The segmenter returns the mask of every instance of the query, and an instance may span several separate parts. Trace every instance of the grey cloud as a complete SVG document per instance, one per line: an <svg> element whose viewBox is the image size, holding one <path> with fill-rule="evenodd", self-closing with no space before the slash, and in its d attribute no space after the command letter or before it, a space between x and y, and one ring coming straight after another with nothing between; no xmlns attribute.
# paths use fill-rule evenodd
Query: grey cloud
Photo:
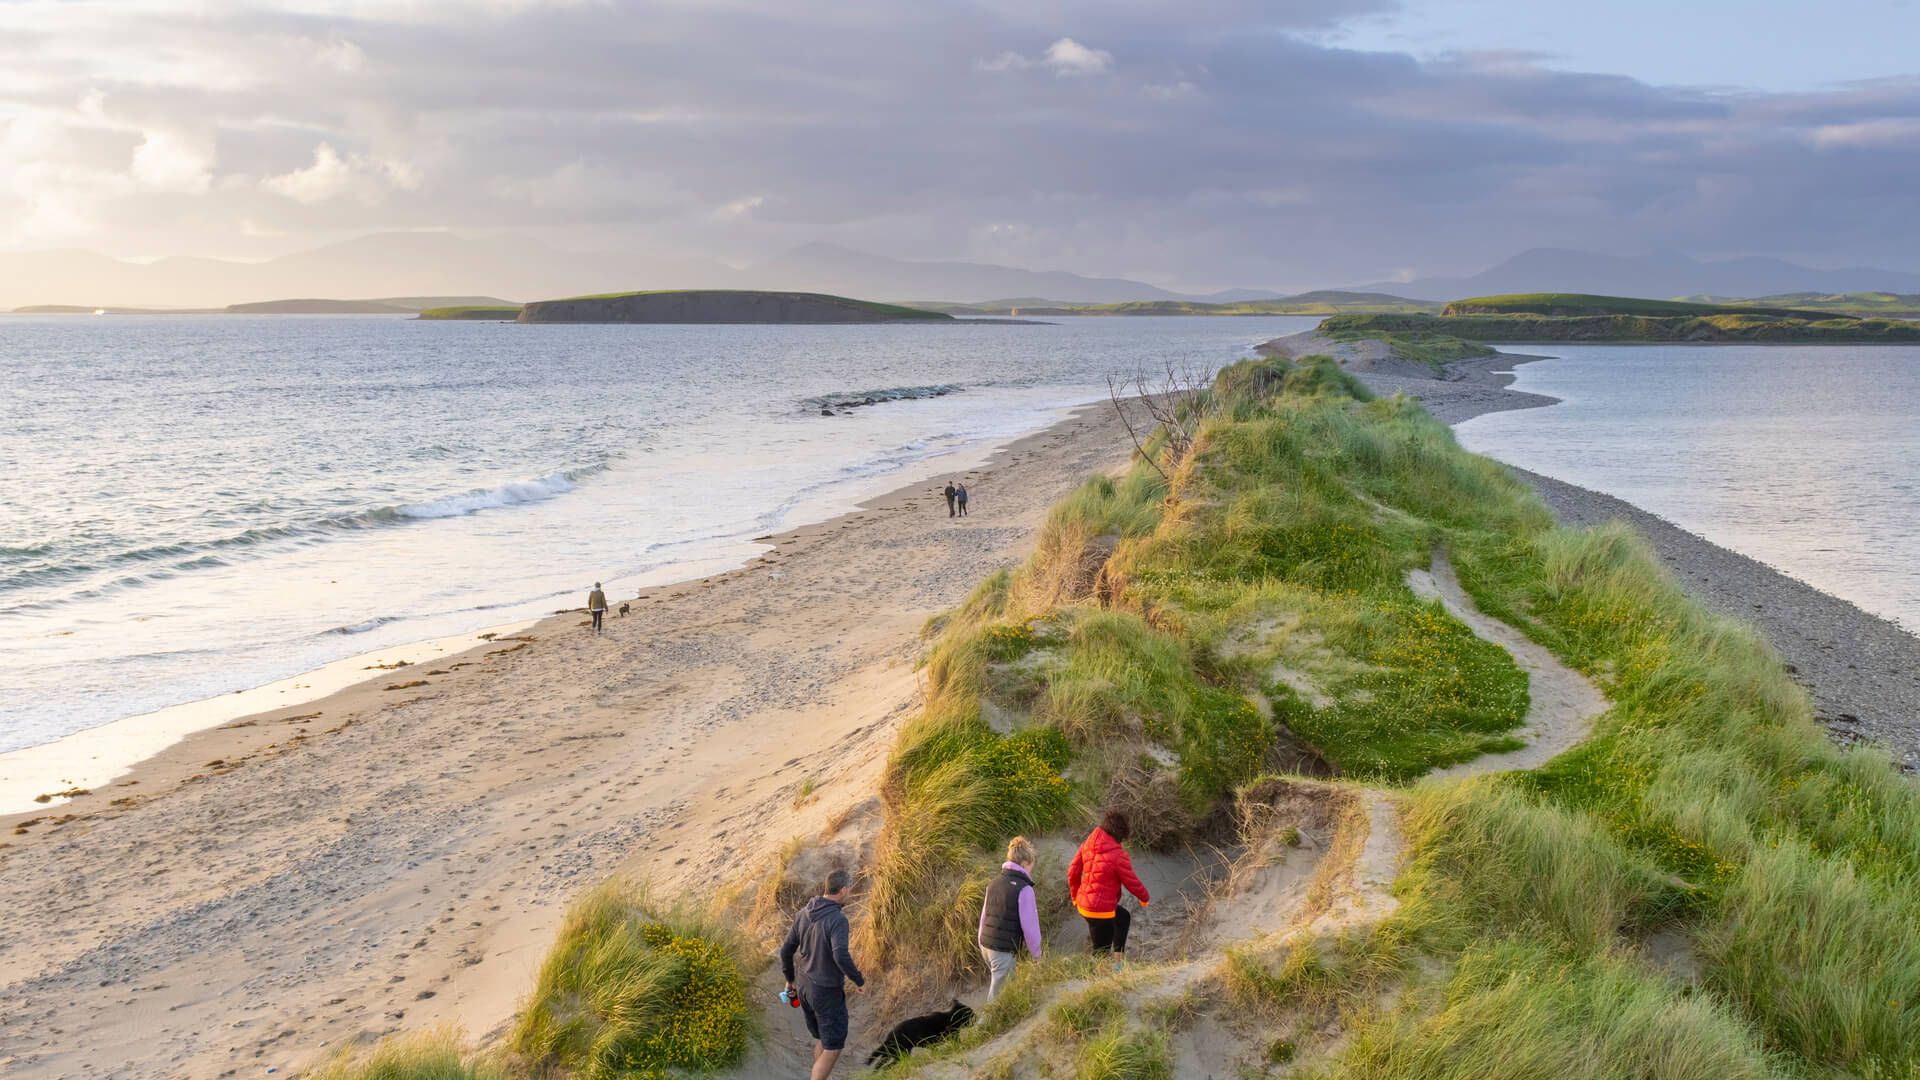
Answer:
<svg viewBox="0 0 1920 1080"><path fill-rule="evenodd" d="M1525 55L1461 56L1434 61L1324 47L1304 35L1388 6L1378 2L998 3L947 6L866 1L815 14L795 5L536 5L488 17L386 21L251 10L216 19L140 15L89 41L103 56L161 57L159 64L77 65L59 31L9 55L0 114L55 116L70 132L71 165L104 173L87 209L105 245L142 253L233 250L240 229L279 234L282 247L377 227L525 228L744 259L810 238L836 238L905 256L994 258L1190 285L1313 285L1384 276L1396 267L1467 270L1536 243L1629 250L1676 244L1707 256L1767 252L1822 262L1913 262L1920 141L1900 125L1920 119L1920 81L1885 80L1820 94L1722 94L1651 86L1618 76L1551 71ZM213 183L203 195L111 184L104 172L129 173L131 148L153 130L211 133ZM331 198L272 179L310 168L321 143L366 172ZM1062 38L1112 58L1077 78L1054 77L1043 57ZM0 219L61 223L30 191L0 182ZM37 238L0 229L0 245L32 246ZM77 105L90 92L105 102L97 117ZM990 70L1007 53L1027 62Z"/></svg>

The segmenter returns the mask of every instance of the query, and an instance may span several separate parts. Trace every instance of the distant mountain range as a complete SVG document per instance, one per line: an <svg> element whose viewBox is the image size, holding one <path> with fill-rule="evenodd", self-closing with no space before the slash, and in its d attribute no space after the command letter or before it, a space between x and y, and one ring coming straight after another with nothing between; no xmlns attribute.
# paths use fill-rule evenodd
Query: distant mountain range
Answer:
<svg viewBox="0 0 1920 1080"><path fill-rule="evenodd" d="M743 270L710 260L661 257L630 251L572 252L523 237L472 238L441 232L377 234L257 263L177 257L139 264L76 250L0 254L0 311L35 305L123 308L217 308L290 296L491 295L540 298L636 289L727 288L806 290L874 299L976 302L1011 296L1042 297L1056 303L1109 303L1140 300L1246 301L1278 298L1279 292L1239 289L1199 296L1171 292L1143 282L966 262L920 262L873 255L825 243L809 244Z"/></svg>
<svg viewBox="0 0 1920 1080"><path fill-rule="evenodd" d="M1774 258L1748 257L1704 262L1670 250L1641 256L1617 256L1554 248L1535 248L1519 254L1487 270L1468 277L1437 277L1354 286L1356 290L1382 291L1414 299L1437 300L1516 293L1560 292L1655 298L1694 296L1754 298L1793 293L1835 294L1869 292L1920 293L1920 274L1873 268L1816 269Z"/></svg>
<svg viewBox="0 0 1920 1080"><path fill-rule="evenodd" d="M1280 291L1240 288L1205 294L1181 294L1140 281L969 262L903 260L815 242L747 267L641 250L566 251L525 236L468 237L448 232L379 233L257 263L198 258L168 258L141 264L76 250L0 254L0 311L41 304L94 308L218 308L294 297L330 298L492 296L538 299L631 290L705 288L815 291L881 301L974 304L1016 296L1024 307L1167 301L1219 304L1291 299ZM1540 247L1477 274L1355 286L1351 291L1439 301L1490 294L1554 291L1658 298L1696 296L1754 298L1786 293L1920 293L1920 274L1868 268L1820 270L1766 257L1701 262L1671 251L1631 258Z"/></svg>
<svg viewBox="0 0 1920 1080"><path fill-rule="evenodd" d="M1011 296L1032 296L1063 303L1108 303L1135 300L1235 301L1273 299L1281 293L1240 289L1204 296L1177 294L1142 282L965 262L922 262L889 258L822 243L809 244L743 270L710 260L663 257L636 251L568 252L526 237L471 238L443 232L377 234L257 263L176 257L140 264L76 250L0 254L0 311L35 305L117 308L210 308L296 296L355 298L406 295L496 295L534 299L641 289L719 288L815 291L878 300L982 301Z"/></svg>
<svg viewBox="0 0 1920 1080"><path fill-rule="evenodd" d="M1123 279L1089 277L1062 271L1033 271L997 265L951 261L935 262L908 261L864 253L826 243L811 243L742 271L746 287L766 289L804 289L895 301L947 301L969 303L1008 297L1031 297L1071 303L1110 303L1134 300L1203 300L1227 298L1186 296L1140 282ZM1272 292L1241 295L1238 289L1232 299L1268 299L1281 295Z"/></svg>

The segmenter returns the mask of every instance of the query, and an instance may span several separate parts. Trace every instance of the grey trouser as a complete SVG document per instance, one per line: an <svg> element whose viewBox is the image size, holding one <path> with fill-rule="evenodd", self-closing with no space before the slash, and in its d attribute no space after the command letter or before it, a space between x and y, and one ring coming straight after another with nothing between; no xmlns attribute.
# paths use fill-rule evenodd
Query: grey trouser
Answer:
<svg viewBox="0 0 1920 1080"><path fill-rule="evenodd" d="M999 952L982 946L978 949L990 972L990 982L987 994L988 1001L993 1000L1001 988L1012 976L1016 966L1017 954L1013 952Z"/></svg>

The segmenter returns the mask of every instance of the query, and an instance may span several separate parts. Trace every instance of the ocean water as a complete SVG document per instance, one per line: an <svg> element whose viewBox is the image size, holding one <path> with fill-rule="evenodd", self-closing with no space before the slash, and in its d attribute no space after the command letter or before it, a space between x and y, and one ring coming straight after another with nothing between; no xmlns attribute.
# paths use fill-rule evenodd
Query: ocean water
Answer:
<svg viewBox="0 0 1920 1080"><path fill-rule="evenodd" d="M625 596L638 585L708 573L754 554L752 538L839 512L862 498L918 478L914 468L938 456L998 445L1050 423L1068 407L1106 398L1105 376L1174 363L1209 369L1244 356L1253 342L1311 327L1313 318L1069 319L1056 325L704 326L528 326L359 317L144 317L0 316L0 752L134 715L284 678L345 657L578 606L594 580Z"/></svg>
<svg viewBox="0 0 1920 1080"><path fill-rule="evenodd" d="M1564 399L1558 406L1481 416L1457 427L1463 445L1512 464L1613 495L1920 633L1920 348L1867 346L1554 346L1555 358L1518 366L1514 388Z"/></svg>

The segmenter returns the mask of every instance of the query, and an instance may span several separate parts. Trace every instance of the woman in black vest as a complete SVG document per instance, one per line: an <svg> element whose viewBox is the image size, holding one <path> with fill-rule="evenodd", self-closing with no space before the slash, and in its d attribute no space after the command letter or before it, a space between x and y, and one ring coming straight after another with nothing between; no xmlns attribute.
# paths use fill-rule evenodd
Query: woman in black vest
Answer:
<svg viewBox="0 0 1920 1080"><path fill-rule="evenodd" d="M981 954L989 969L990 981L987 998L991 1001L1014 973L1019 950L1023 947L1036 960L1041 956L1041 936L1036 899L1031 878L1036 856L1032 845L1025 837L1016 837L1008 845L1007 860L986 890L977 939Z"/></svg>

